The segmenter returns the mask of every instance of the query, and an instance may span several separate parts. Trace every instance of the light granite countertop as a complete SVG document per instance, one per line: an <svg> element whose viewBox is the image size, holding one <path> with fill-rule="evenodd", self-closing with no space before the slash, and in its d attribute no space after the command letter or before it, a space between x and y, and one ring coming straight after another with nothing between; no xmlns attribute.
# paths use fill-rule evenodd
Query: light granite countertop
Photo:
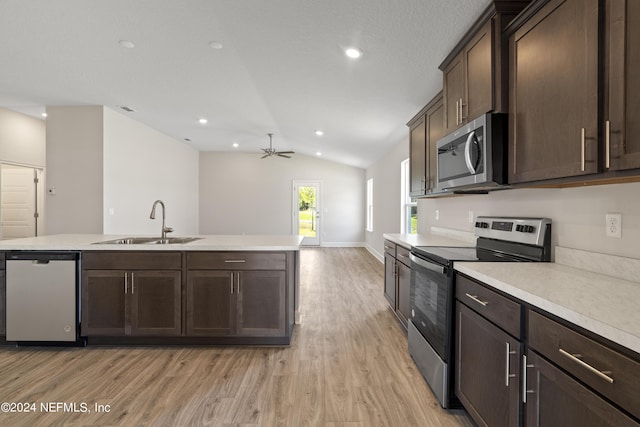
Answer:
<svg viewBox="0 0 640 427"><path fill-rule="evenodd" d="M383 238L393 242L408 249L414 246L442 246L465 247L474 247L476 243L476 238L472 233L460 232L452 230L432 228L432 232L428 234L401 234L387 233L383 234Z"/></svg>
<svg viewBox="0 0 640 427"><path fill-rule="evenodd" d="M130 235L73 234L59 234L27 238L15 239L0 241L0 250L4 251L15 250L40 250L44 251L59 250L104 251L120 250L125 251L284 251L299 250L303 237L298 235L211 235L189 236L201 238L192 242L181 244L95 244L101 242L129 237L156 237L158 236ZM182 236L168 236L172 237L184 237Z"/></svg>
<svg viewBox="0 0 640 427"><path fill-rule="evenodd" d="M568 266L554 263L502 263L480 262L457 262L454 269L523 301L630 349L640 355L640 311L638 307L640 300L640 283L621 279Z"/></svg>

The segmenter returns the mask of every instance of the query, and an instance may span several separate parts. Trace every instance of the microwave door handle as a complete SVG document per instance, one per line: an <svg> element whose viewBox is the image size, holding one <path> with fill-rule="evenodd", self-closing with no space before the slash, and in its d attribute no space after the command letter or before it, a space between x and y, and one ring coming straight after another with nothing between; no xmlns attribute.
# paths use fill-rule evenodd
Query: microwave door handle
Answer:
<svg viewBox="0 0 640 427"><path fill-rule="evenodd" d="M473 130L468 136L465 145L465 149L464 153L465 161L467 168L471 174L477 174L476 168L473 164L471 158L471 147L475 142L475 133Z"/></svg>

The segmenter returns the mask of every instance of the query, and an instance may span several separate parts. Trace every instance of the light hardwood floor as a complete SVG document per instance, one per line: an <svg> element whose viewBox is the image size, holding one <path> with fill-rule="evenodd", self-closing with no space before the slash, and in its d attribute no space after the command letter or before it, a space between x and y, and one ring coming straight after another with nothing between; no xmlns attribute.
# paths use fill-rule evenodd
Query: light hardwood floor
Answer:
<svg viewBox="0 0 640 427"><path fill-rule="evenodd" d="M0 413L0 426L42 426L65 425L134 426L140 425L197 426L472 426L464 411L446 411L440 408L407 353L406 334L388 307L382 291L383 265L363 248L315 248L301 250L301 299L302 325L297 325L291 346L283 348L203 347L176 347L0 348L0 402L36 403L36 413ZM42 412L40 405L47 402L75 403L78 411L85 402L90 412ZM110 412L96 413L94 404L109 405Z"/></svg>

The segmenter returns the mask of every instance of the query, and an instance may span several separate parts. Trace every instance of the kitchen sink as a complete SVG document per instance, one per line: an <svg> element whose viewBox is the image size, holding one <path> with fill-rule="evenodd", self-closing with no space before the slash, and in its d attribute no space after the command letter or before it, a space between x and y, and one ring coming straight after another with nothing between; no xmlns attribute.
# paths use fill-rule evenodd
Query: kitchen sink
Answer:
<svg viewBox="0 0 640 427"><path fill-rule="evenodd" d="M193 237L177 237L163 238L165 239L154 237L129 237L123 238L110 240L106 241L96 242L93 244L115 244L122 245L145 244L183 244L202 239L201 238Z"/></svg>

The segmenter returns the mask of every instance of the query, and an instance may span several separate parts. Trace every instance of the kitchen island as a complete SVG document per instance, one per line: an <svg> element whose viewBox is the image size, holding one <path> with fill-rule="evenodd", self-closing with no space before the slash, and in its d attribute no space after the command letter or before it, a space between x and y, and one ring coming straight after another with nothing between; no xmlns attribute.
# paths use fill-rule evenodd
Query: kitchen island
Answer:
<svg viewBox="0 0 640 427"><path fill-rule="evenodd" d="M8 257L15 252L49 252L72 251L79 253L78 279L80 334L89 344L217 344L289 345L298 307L299 277L299 252L302 236L232 235L197 236L196 240L185 243L174 243L149 236L134 236L70 234L11 240L0 243L0 251Z"/></svg>

